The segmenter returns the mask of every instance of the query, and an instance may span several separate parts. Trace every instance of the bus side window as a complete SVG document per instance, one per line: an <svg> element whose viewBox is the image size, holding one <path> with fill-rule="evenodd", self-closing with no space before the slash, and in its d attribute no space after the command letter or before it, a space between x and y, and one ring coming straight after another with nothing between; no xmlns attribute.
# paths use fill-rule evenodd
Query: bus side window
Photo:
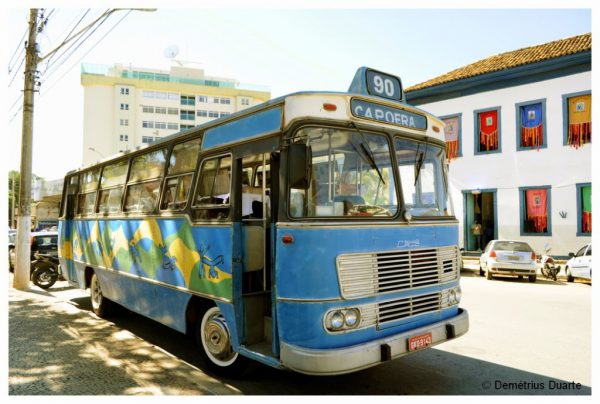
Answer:
<svg viewBox="0 0 600 404"><path fill-rule="evenodd" d="M97 189L99 181L100 167L83 173L81 176L81 183L80 192L78 196L77 210L77 214L83 216L93 214L96 201Z"/></svg>
<svg viewBox="0 0 600 404"><path fill-rule="evenodd" d="M193 217L198 220L217 219L222 220L229 217L230 207L231 174L232 160L231 155L215 157L203 161L200 169L200 173L193 205Z"/></svg>
<svg viewBox="0 0 600 404"><path fill-rule="evenodd" d="M159 210L181 211L186 208L189 193L191 188L193 173L196 168L201 142L201 137L193 140L175 145L170 156L166 182Z"/></svg>
<svg viewBox="0 0 600 404"><path fill-rule="evenodd" d="M164 170L166 155L166 148L160 150L151 152L135 157L132 161L131 170L127 187L125 202L125 210L130 212L145 213L152 213L156 207L159 196L159 191L161 180Z"/></svg>

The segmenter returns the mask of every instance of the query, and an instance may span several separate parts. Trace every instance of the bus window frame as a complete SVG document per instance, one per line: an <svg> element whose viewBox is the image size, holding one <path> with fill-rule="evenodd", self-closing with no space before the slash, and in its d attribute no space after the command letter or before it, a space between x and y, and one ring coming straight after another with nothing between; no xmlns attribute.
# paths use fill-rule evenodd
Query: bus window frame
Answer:
<svg viewBox="0 0 600 404"><path fill-rule="evenodd" d="M399 175L395 170L393 174L397 203L396 214L387 217L383 216L314 216L297 217L292 216L291 207L291 189L289 185L289 154L286 153L285 192L285 216L288 221L293 222L346 222L350 221L354 223L367 222L371 223L383 221L387 223L400 220L404 222L405 220L402 215L403 200L401 192L401 185ZM391 131L387 128L352 121L352 125L347 124L337 124L330 121L314 120L308 120L297 124L289 128L283 138L293 143L299 130L312 127L317 128L328 128L358 133L360 132L378 135L385 138L389 148L391 169L397 165L396 156L394 145L394 137L404 132L397 130Z"/></svg>
<svg viewBox="0 0 600 404"><path fill-rule="evenodd" d="M131 166L132 158L126 158L117 160L104 163L101 166L100 175L98 180L98 184L95 208L94 213L98 216L106 217L107 216L118 216L124 213L123 207L124 203L124 198L126 190L126 186ZM103 191L109 191L118 187L122 188L121 200L120 202L118 211L113 213L107 212L99 212L100 202L100 193ZM126 163L126 167L124 179L122 184L103 188L102 189L101 184L104 174L105 168L111 166L120 164L122 163Z"/></svg>
<svg viewBox="0 0 600 404"><path fill-rule="evenodd" d="M130 216L142 216L155 215L157 214L162 192L163 183L165 179L165 175L166 169L171 150L174 145L160 144L155 147L147 149L143 149L143 152L137 153L129 157L129 161L127 175L127 179L124 185L124 191L121 203L121 213ZM132 211L126 210L127 195L128 193L129 187L151 182L154 182L158 180L158 195L154 202L153 210L149 211ZM154 153L160 151L164 151L164 161L161 174L156 177L148 179L134 181L130 180L132 174L134 161L141 156Z"/></svg>
<svg viewBox="0 0 600 404"><path fill-rule="evenodd" d="M232 204L232 197L234 178L233 166L234 164L234 157L232 151L225 151L217 152L214 154L208 154L199 158L199 163L196 171L196 175L193 192L191 198L190 209L189 211L191 220L196 223L200 222L220 224L225 223L230 223L233 221L232 217L232 213L235 208ZM220 165L220 160L225 157L229 157L231 161L229 188L229 196L227 204L218 204L198 206L195 203L200 184L199 183L202 177L201 172L203 164L208 160L218 159ZM227 208L228 210L227 216L222 218L198 219L195 216L195 211L202 210L213 210L224 209Z"/></svg>
<svg viewBox="0 0 600 404"><path fill-rule="evenodd" d="M165 164L161 186L157 211L160 215L171 212L175 213L183 213L188 212L188 209L191 208L191 198L193 198L194 192L194 184L197 178L201 161L203 133L200 134L200 135L171 144L168 148L168 152ZM199 141L199 145L197 159L195 167L192 171L185 172L169 175L170 161L174 151L177 146L194 141ZM190 186L184 207L179 209L162 209L162 205L167 191L167 182L171 179L181 177L187 175L191 175L191 182Z"/></svg>
<svg viewBox="0 0 600 404"><path fill-rule="evenodd" d="M81 171L77 174L79 178L78 181L78 190L77 194L75 207L74 218L81 218L96 217L96 212L98 200L98 190L103 169L103 165L97 165ZM85 174L94 170L98 170L98 177L96 181L96 185L95 190L90 190L83 192L82 187L82 179L85 175ZM96 194L95 198L94 205L90 213L80 212L80 196L89 194L94 193Z"/></svg>

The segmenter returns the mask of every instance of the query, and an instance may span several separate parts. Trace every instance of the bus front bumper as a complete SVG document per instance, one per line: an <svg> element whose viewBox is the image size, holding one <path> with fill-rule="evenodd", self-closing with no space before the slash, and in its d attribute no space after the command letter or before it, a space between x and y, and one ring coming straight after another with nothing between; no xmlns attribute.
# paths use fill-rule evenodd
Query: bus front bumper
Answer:
<svg viewBox="0 0 600 404"><path fill-rule="evenodd" d="M428 333L432 333L432 341L429 347L439 344L465 334L469 327L468 312L463 309L459 309L459 314L452 318L399 334L370 342L366 344L344 348L323 350L302 348L281 342L281 364L285 367L300 373L315 375L335 375L353 372L383 363L388 360L395 359L410 353L408 346L408 340L413 337Z"/></svg>

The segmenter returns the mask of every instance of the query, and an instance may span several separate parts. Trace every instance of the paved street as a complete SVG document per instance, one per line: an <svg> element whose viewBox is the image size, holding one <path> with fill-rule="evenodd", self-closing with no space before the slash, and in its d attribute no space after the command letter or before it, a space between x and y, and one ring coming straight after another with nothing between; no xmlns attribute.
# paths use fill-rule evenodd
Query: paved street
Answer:
<svg viewBox="0 0 600 404"><path fill-rule="evenodd" d="M540 280L534 284L509 278L489 281L470 272L462 275L463 305L469 312L471 325L468 334L456 340L371 369L348 375L329 377L311 377L258 365L246 380L232 380L208 376L199 370L195 347L182 335L135 314L127 313L108 321L99 319L91 313L87 293L69 288L61 281L47 293L34 287L28 293L9 289L9 393L13 395L60 394L170 395L231 394L260 395L393 395L410 394L414 395L591 394L591 286L583 283L570 284Z"/></svg>

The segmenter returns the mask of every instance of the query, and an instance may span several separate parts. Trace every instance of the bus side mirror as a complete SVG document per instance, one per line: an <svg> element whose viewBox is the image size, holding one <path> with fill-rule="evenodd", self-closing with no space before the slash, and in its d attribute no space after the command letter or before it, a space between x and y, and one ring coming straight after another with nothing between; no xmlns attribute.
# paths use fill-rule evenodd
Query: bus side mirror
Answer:
<svg viewBox="0 0 600 404"><path fill-rule="evenodd" d="M312 177L312 148L303 144L291 144L288 149L289 157L288 175L290 188L295 189L308 189L310 185Z"/></svg>

